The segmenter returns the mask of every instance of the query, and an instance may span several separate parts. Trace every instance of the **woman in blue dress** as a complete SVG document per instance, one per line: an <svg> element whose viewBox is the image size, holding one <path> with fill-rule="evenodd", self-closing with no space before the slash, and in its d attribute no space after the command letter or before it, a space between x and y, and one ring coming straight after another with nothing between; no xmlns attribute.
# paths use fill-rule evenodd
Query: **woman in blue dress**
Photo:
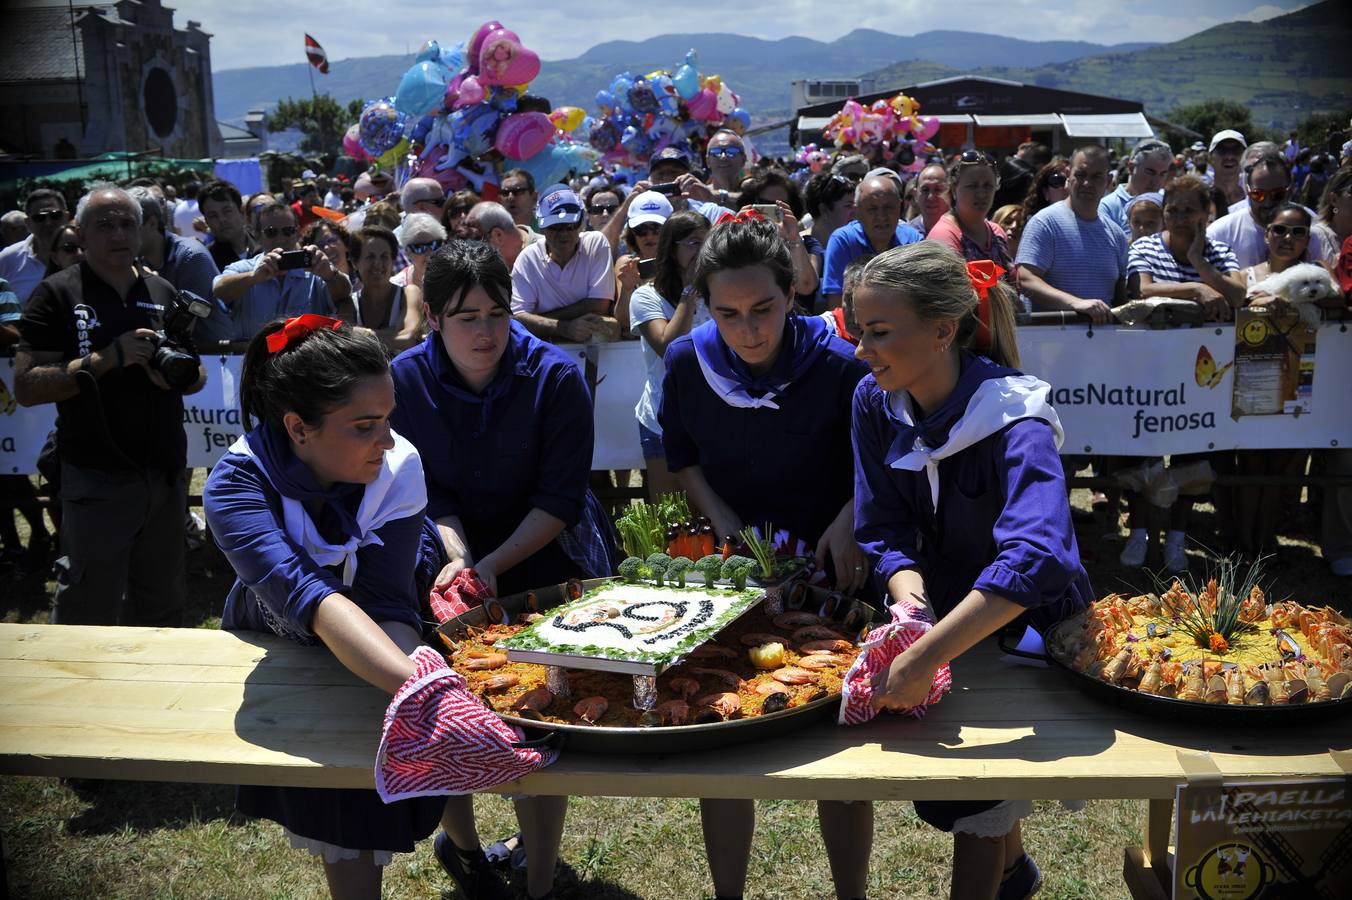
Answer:
<svg viewBox="0 0 1352 900"><path fill-rule="evenodd" d="M868 264L855 291L855 314L862 332L857 354L871 369L854 394L856 533L891 601L914 604L936 625L896 658L876 683L875 707L903 710L922 704L938 669L1003 627L1025 623L1039 631L1091 601L1091 586L1079 558L1058 451L1062 433L1045 383L1019 372L1010 294L989 262L967 264L949 247L927 241L883 253ZM954 835L953 898L1025 898L1040 886L1040 873L1022 846L1018 820L1032 811L1030 804L991 800L914 802L920 818Z"/></svg>
<svg viewBox="0 0 1352 900"><path fill-rule="evenodd" d="M426 478L429 511L450 560L436 577L437 586L449 585L459 571L471 567L494 595L505 596L578 578L600 577L614 573L614 540L603 508L587 487L595 438L591 401L580 369L565 352L532 336L511 318L511 278L503 259L488 245L474 241L451 241L429 260L424 280L424 315L432 330L425 341L397 356L392 365L397 404L391 423L421 452ZM546 896L551 889L567 797L529 797L516 800L527 856L529 896Z"/></svg>
<svg viewBox="0 0 1352 900"><path fill-rule="evenodd" d="M850 397L866 370L821 318L788 315L793 296L794 263L784 236L771 222L745 215L713 228L700 251L694 288L706 301L712 320L671 343L665 355L666 371L659 419L668 466L694 506L711 519L718 535L736 535L744 526L772 524L815 547L818 561L834 574L837 587L851 593L866 580L865 560L853 537L854 512L849 421ZM756 815L753 800L701 800L706 849L716 892L721 899L742 895ZM871 803L819 802L819 817L838 897L863 897L872 831Z"/></svg>
<svg viewBox="0 0 1352 900"><path fill-rule="evenodd" d="M240 403L246 433L214 467L204 490L204 508L213 536L238 576L225 603L222 628L276 633L301 643L325 645L351 672L393 696L416 668L409 655L420 644L420 604L444 558L434 540L424 540L426 493L418 451L389 428L394 395L386 352L376 336L323 316L308 315L265 326L248 345L240 377ZM376 791L243 786L236 801L241 813L280 822L294 845L321 857L333 898L379 898L382 869L394 852L409 852L441 822L446 832L436 840L436 854L471 897L498 898L510 895L479 849L471 797L429 797L384 804Z"/></svg>

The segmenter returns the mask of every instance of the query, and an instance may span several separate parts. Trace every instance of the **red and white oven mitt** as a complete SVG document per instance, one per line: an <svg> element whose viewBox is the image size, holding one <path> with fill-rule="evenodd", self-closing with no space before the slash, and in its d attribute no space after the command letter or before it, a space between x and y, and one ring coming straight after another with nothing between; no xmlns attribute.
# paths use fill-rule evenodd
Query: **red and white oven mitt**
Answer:
<svg viewBox="0 0 1352 900"><path fill-rule="evenodd" d="M395 695L386 711L375 769L376 788L385 803L414 797L472 793L523 777L557 760L557 750L520 746L523 736L467 690L464 677L450 669L442 656L430 647L422 646L412 656L417 668Z"/></svg>
<svg viewBox="0 0 1352 900"><path fill-rule="evenodd" d="M429 604L434 617L439 624L443 623L469 610L473 605L480 604L492 597L488 588L472 568L466 568L458 572L449 585L440 592L434 587L429 594Z"/></svg>
<svg viewBox="0 0 1352 900"><path fill-rule="evenodd" d="M880 673L885 672L893 660L934 626L916 605L900 601L891 605L892 622L872 630L862 644L863 651L856 659L844 679L842 701L838 718L840 724L861 724L874 718L878 712L871 703L874 694L873 679ZM905 715L923 717L927 707L935 703L950 690L952 683L950 668L946 665L937 669L929 695L921 705L900 712Z"/></svg>

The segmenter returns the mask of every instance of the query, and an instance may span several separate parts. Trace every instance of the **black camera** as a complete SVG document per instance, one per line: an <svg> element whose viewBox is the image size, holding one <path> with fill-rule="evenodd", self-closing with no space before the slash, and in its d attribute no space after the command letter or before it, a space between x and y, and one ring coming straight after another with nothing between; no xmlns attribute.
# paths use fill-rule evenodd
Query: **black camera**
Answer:
<svg viewBox="0 0 1352 900"><path fill-rule="evenodd" d="M162 325L153 342L156 348L149 366L159 372L171 389L182 392L192 386L198 379L200 360L192 340L192 330L197 321L208 317L213 309L209 302L190 292L177 292L162 316Z"/></svg>

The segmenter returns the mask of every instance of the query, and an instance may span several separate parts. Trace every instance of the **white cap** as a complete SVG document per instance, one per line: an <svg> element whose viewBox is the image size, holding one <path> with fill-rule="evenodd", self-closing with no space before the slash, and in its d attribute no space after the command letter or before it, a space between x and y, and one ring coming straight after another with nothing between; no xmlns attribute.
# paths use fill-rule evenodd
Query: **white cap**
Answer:
<svg viewBox="0 0 1352 900"><path fill-rule="evenodd" d="M307 168L301 173L301 177L308 180L316 178L316 173L312 170Z"/></svg>
<svg viewBox="0 0 1352 900"><path fill-rule="evenodd" d="M1218 144L1226 140L1233 140L1238 142L1243 148L1247 148L1248 144L1242 133L1232 129L1227 129L1216 133L1211 139L1208 150L1209 152L1214 151Z"/></svg>
<svg viewBox="0 0 1352 900"><path fill-rule="evenodd" d="M663 224L673 211L673 207L667 197L655 191L645 191L635 197L629 207L628 212L627 224L630 229L648 223Z"/></svg>

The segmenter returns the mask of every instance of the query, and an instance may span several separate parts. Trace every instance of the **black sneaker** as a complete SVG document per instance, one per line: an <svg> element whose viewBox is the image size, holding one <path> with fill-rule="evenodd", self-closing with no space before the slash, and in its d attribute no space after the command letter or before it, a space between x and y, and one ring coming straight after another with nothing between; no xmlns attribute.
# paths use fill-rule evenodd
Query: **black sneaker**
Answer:
<svg viewBox="0 0 1352 900"><path fill-rule="evenodd" d="M467 862L445 833L439 831L434 840L434 854L443 868L454 880L467 900L513 900L513 893L487 860L481 849L477 850L474 859Z"/></svg>
<svg viewBox="0 0 1352 900"><path fill-rule="evenodd" d="M1039 869L1032 857L1025 853L1001 884L997 896L997 900L1026 900L1036 894L1042 886L1042 877Z"/></svg>

